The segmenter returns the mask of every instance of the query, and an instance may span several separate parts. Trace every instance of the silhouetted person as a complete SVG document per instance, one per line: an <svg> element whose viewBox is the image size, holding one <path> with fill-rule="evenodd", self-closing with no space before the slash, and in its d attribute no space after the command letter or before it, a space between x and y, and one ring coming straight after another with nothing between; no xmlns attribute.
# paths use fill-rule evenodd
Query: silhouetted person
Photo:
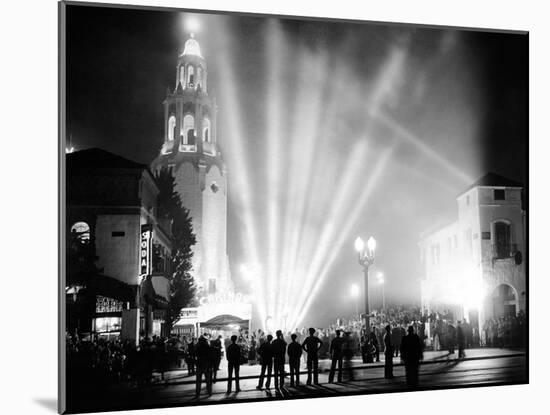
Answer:
<svg viewBox="0 0 550 415"><path fill-rule="evenodd" d="M391 326L387 325L385 328L386 332L383 337L384 345L384 358L385 356L384 377L387 379L393 379L393 360L394 346L392 340L392 335Z"/></svg>
<svg viewBox="0 0 550 415"><path fill-rule="evenodd" d="M217 379L217 372L219 369L220 364L222 355L222 345L221 340L222 336L220 334L218 337L210 342L210 346L212 349L212 382L215 383Z"/></svg>
<svg viewBox="0 0 550 415"><path fill-rule="evenodd" d="M336 337L332 340L329 351L332 360L331 365L329 377L328 382L332 383L334 380L336 365L338 365L338 382L342 382L342 368L343 358L344 338L340 337L341 331L336 329Z"/></svg>
<svg viewBox="0 0 550 415"><path fill-rule="evenodd" d="M371 331L369 335L369 339L371 343L374 347L375 348L374 357L377 363L378 362L380 361L379 355L380 349L379 343L376 332L376 328L373 326Z"/></svg>
<svg viewBox="0 0 550 415"><path fill-rule="evenodd" d="M365 329L361 329L360 345L360 349L363 363L368 363L368 336Z"/></svg>
<svg viewBox="0 0 550 415"><path fill-rule="evenodd" d="M298 335L295 334L291 334L291 342L288 346L287 351L289 358L290 380L290 387L299 386L300 361L302 353L302 347L296 340Z"/></svg>
<svg viewBox="0 0 550 415"><path fill-rule="evenodd" d="M456 338L458 349L458 358L461 359L465 357L465 355L466 341L467 341L463 326L462 326L460 320L457 325L456 332Z"/></svg>
<svg viewBox="0 0 550 415"><path fill-rule="evenodd" d="M344 332L344 345L343 350L344 362L343 367L344 365L344 369L348 374L348 380L351 381L354 379L353 373L352 360L354 353L354 344L349 332Z"/></svg>
<svg viewBox="0 0 550 415"><path fill-rule="evenodd" d="M276 334L277 338L273 340L272 345L274 364L274 370L275 388L278 389L284 385L284 375L285 377L284 369L286 349L286 343L283 337L283 334L281 330L277 330Z"/></svg>
<svg viewBox="0 0 550 415"><path fill-rule="evenodd" d="M196 345L197 345L195 337L192 337L191 341L190 342L187 346L187 352L186 361L188 368L188 375L195 375L196 353L195 355Z"/></svg>
<svg viewBox="0 0 550 415"><path fill-rule="evenodd" d="M308 373L307 384L311 386L312 378L312 372L313 374L313 381L315 385L318 385L318 372L319 350L322 346L322 342L319 338L314 336L315 329L310 327L309 332L310 335L306 338L302 344L302 348L306 351L307 355L307 369Z"/></svg>
<svg viewBox="0 0 550 415"><path fill-rule="evenodd" d="M241 360L241 355L242 351L238 344L236 344L237 336L233 335L231 338L231 343L227 349L228 373L228 383L227 392L230 393L232 388L233 370L235 374L235 380L236 392L240 392L239 379L240 364Z"/></svg>
<svg viewBox="0 0 550 415"><path fill-rule="evenodd" d="M401 327L399 326L395 326L392 331L392 343L394 348L395 356L396 357L398 357L401 343L402 335Z"/></svg>
<svg viewBox="0 0 550 415"><path fill-rule="evenodd" d="M423 357L423 345L418 335L414 333L414 327L409 326L407 336L403 337L401 345L401 357L405 363L406 379L407 385L411 387L416 387L418 384L420 359L421 361Z"/></svg>
<svg viewBox="0 0 550 415"><path fill-rule="evenodd" d="M448 349L449 354L454 354L455 352L456 336L456 331L455 327L451 324L448 324L447 329L446 341Z"/></svg>
<svg viewBox="0 0 550 415"><path fill-rule="evenodd" d="M197 397L200 395L202 379L204 374L208 396L212 394L212 386L210 373L211 351L210 347L205 337L201 336L199 339L195 349L196 361L196 391L195 396Z"/></svg>
<svg viewBox="0 0 550 415"><path fill-rule="evenodd" d="M262 390L264 378L267 371L267 380L265 384L267 390L270 388L271 377L273 368L273 353L271 344L273 337L272 335L267 335L266 341L259 346L258 353L260 357L261 367L261 373L259 379L259 383L256 388Z"/></svg>

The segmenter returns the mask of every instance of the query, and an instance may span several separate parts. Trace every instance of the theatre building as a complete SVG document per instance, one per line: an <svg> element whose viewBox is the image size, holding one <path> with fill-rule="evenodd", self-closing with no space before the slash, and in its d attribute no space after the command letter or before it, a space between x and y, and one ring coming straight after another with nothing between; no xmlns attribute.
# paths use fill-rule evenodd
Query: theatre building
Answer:
<svg viewBox="0 0 550 415"><path fill-rule="evenodd" d="M66 274L67 332L83 336L116 337L137 341L142 336L163 335L166 308L169 296L171 237L168 223L156 219L158 188L148 167L100 149L89 149L66 155L66 238L67 270Z"/></svg>
<svg viewBox="0 0 550 415"><path fill-rule="evenodd" d="M526 312L526 214L522 202L523 185L498 175L490 173L481 178L457 196L458 219L447 226L423 235L420 244L424 273L421 283L422 308L429 313L449 311L455 320L466 320L474 327L479 327L482 337L484 333L482 329L486 320Z"/></svg>

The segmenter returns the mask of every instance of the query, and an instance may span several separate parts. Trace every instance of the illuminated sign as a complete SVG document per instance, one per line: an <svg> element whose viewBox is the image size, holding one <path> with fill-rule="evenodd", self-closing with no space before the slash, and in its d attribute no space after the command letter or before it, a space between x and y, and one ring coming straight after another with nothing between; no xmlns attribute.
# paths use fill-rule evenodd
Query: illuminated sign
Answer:
<svg viewBox="0 0 550 415"><path fill-rule="evenodd" d="M250 297L241 293L235 293L228 291L223 292L218 292L215 294L211 294L207 296L199 298L199 304L201 305L221 303L250 303Z"/></svg>
<svg viewBox="0 0 550 415"><path fill-rule="evenodd" d="M140 276L150 275L151 271L152 257L152 231L153 233L152 225L146 225L141 225L140 251Z"/></svg>
<svg viewBox="0 0 550 415"><path fill-rule="evenodd" d="M194 307L196 308L182 308L180 312L180 318L197 318L198 316L198 308Z"/></svg>
<svg viewBox="0 0 550 415"><path fill-rule="evenodd" d="M117 312L121 312L123 308L123 302L111 298L100 296L96 296L96 313L104 313Z"/></svg>

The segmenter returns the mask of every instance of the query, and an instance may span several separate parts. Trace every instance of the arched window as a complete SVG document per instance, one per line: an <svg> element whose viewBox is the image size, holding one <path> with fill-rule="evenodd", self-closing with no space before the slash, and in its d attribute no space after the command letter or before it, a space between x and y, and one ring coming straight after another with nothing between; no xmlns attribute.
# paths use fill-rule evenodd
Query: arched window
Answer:
<svg viewBox="0 0 550 415"><path fill-rule="evenodd" d="M210 130L211 124L210 126L210 121L208 118L204 118L203 121L203 141L208 142L210 142Z"/></svg>
<svg viewBox="0 0 550 415"><path fill-rule="evenodd" d="M187 144L190 145L195 145L195 134L194 129L190 129L188 130L187 131Z"/></svg>
<svg viewBox="0 0 550 415"><path fill-rule="evenodd" d="M197 85L200 85L202 82L202 73L203 73L201 68L199 67L197 71Z"/></svg>
<svg viewBox="0 0 550 415"><path fill-rule="evenodd" d="M194 140L195 133L194 118L192 115L188 114L184 116L183 123L183 127L182 131L183 135L183 140L184 140L183 144L190 145L194 145L195 143L195 138Z"/></svg>
<svg viewBox="0 0 550 415"><path fill-rule="evenodd" d="M169 141L173 141L174 140L176 124L176 119L174 115L173 115L169 117L168 124L168 139Z"/></svg>
<svg viewBox="0 0 550 415"><path fill-rule="evenodd" d="M180 68L180 72L179 81L182 85L183 87L185 84L185 69L183 65Z"/></svg>
<svg viewBox="0 0 550 415"><path fill-rule="evenodd" d="M90 229L89 225L85 222L80 221L73 224L71 228L71 238L72 242L84 245L88 244L90 240Z"/></svg>
<svg viewBox="0 0 550 415"><path fill-rule="evenodd" d="M511 241L511 226L508 222L500 221L494 223L494 237L495 253L497 258L506 258L510 257L512 244Z"/></svg>
<svg viewBox="0 0 550 415"><path fill-rule="evenodd" d="M194 84L194 67L190 65L188 67L187 73L188 71L188 84L189 86L193 86Z"/></svg>

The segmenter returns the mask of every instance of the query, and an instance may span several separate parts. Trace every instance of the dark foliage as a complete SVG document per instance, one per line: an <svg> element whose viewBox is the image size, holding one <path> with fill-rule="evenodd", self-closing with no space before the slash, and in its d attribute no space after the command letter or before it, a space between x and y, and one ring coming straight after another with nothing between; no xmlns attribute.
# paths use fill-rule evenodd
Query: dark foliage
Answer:
<svg viewBox="0 0 550 415"><path fill-rule="evenodd" d="M178 320L182 308L196 305L196 287L191 272L192 265L191 261L193 253L192 246L196 243L196 239L189 214L189 210L183 207L180 196L175 189L175 181L169 169L163 168L155 176L159 188L158 201L158 218L171 220L171 229L174 239L173 248L171 254L171 263L172 277L170 287L170 296L166 322L169 332L174 322Z"/></svg>

